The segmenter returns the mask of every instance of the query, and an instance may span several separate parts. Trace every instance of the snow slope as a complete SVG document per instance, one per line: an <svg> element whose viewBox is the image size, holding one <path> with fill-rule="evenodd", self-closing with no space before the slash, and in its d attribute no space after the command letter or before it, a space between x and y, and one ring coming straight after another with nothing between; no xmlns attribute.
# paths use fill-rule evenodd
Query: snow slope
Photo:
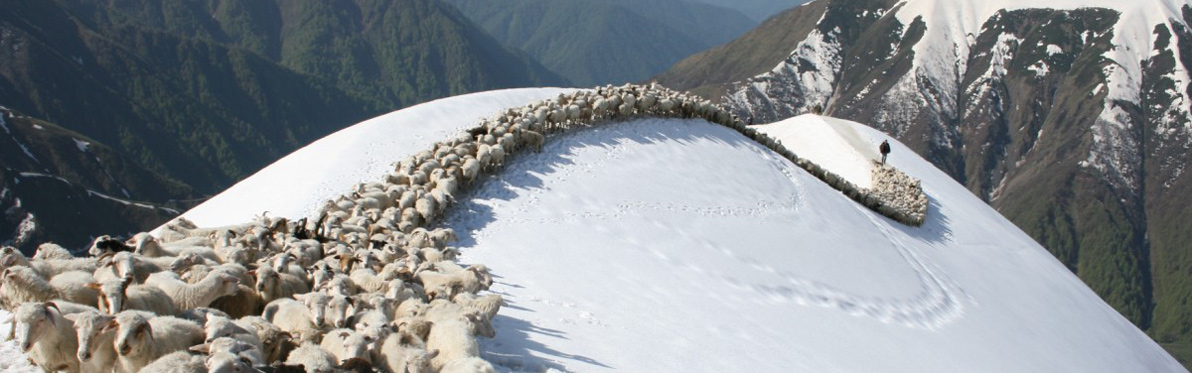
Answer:
<svg viewBox="0 0 1192 373"><path fill-rule="evenodd" d="M644 119L576 131L549 139L542 153L514 157L500 175L485 179L444 221L461 234L462 261L487 264L498 279L492 290L506 296L507 304L495 321L498 338L482 341L482 353L502 370L629 371L1183 371L1176 361L1106 304L1035 242L959 185L894 140L891 163L921 180L933 203L923 228L906 227L869 211L790 163L729 129L700 120ZM205 225L237 223L264 209L293 218L359 181L376 180L388 164L497 109L555 95L555 89L488 92L439 100L357 125L292 154L188 214ZM865 159L884 135L859 124L804 115L765 127L790 148L813 159ZM389 136L404 136L389 149L364 151L360 145ZM316 170L308 163L321 158L342 160ZM379 123L418 123L390 132ZM832 167L857 167L847 162Z"/></svg>

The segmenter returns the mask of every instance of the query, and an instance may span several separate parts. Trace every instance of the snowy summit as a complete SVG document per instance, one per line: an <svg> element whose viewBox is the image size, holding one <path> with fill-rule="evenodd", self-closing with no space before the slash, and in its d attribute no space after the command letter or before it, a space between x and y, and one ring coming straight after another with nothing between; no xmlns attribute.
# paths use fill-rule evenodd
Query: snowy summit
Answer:
<svg viewBox="0 0 1192 373"><path fill-rule="evenodd" d="M783 157L731 129L700 119L645 118L604 124L551 136L540 153L523 153L509 160L500 172L483 178L449 211L441 224L460 233L461 263L485 263L496 280L490 291L504 296L505 305L493 321L497 337L481 340L480 355L502 371L1044 371L1181 371L1180 365L1144 334L1116 312L1038 244L938 169L883 133L854 122L808 115L754 127L831 171L862 185L883 139L891 142L890 164L921 181L931 206L921 227L905 226L863 207ZM393 162L501 110L552 97L570 90L542 88L495 91L448 98L405 109L350 127L290 155L184 215L206 226L240 223L264 211L295 219L306 217L322 202L384 175ZM6 370L29 370L11 340L0 346Z"/></svg>
<svg viewBox="0 0 1192 373"><path fill-rule="evenodd" d="M890 164L919 179L932 202L926 223L920 228L907 227L869 211L777 155L729 129L700 120L644 119L579 130L549 138L543 152L515 157L497 176L489 177L448 214L444 223L461 234L462 262L486 264L498 279L491 291L504 295L507 303L495 320L496 339L482 341L481 354L503 371L566 370L699 371L1181 371L1177 362L1102 300L1038 244L942 172L888 136L857 123L808 115L757 127L800 154L860 184L881 140L891 140ZM480 93L438 100L361 123L296 152L185 215L204 225L231 224L264 211L297 219L358 182L379 179L392 162L501 109L556 96L561 89L522 89ZM316 158L350 157L342 162L313 163Z"/></svg>

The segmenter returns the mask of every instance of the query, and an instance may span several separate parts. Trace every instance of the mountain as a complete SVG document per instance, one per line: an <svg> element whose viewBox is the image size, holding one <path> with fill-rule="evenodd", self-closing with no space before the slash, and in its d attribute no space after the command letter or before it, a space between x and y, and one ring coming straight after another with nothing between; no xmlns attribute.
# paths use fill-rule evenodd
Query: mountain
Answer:
<svg viewBox="0 0 1192 373"><path fill-rule="evenodd" d="M294 149L352 123L398 108L439 97L494 88L562 83L566 82L525 56L506 49L448 5L432 0L371 1L199 1L0 0L0 100L0 104L107 146L126 161L201 195L211 195ZM146 220L140 218L105 227L145 226ZM78 206L64 209L68 216L94 209ZM168 200L144 194L147 202L168 205ZM103 186L79 180L81 187L100 191ZM150 189L163 184L151 182L137 188ZM76 239L51 234L45 239Z"/></svg>
<svg viewBox="0 0 1192 373"><path fill-rule="evenodd" d="M762 22L774 15L807 2L807 0L696 0L700 2L737 10L743 13L758 22Z"/></svg>
<svg viewBox="0 0 1192 373"><path fill-rule="evenodd" d="M447 214L443 225L459 233L460 262L486 264L496 280L491 290L504 296L506 304L494 320L496 339L481 339L480 354L503 371L601 371L619 369L655 371L1179 371L1179 364L1129 321L1111 308L1045 249L946 174L893 139L890 164L920 180L932 204L922 227L908 227L871 212L780 156L729 129L703 121L650 118L595 126L551 137L542 152L517 154L498 174L480 180ZM517 89L463 95L418 105L351 126L295 152L183 215L207 227L243 222L262 208L290 218L311 217L323 201L352 190L357 183L381 180L393 160L409 156L500 110L558 96L560 89ZM870 145L890 136L857 123L808 115L756 127L812 162L862 169L873 166ZM413 121L426 124L407 131L394 131ZM341 156L324 162L326 153ZM858 158L852 163L827 161Z"/></svg>
<svg viewBox="0 0 1192 373"><path fill-rule="evenodd" d="M870 123L898 137L1031 235L1119 311L1164 344L1192 340L1192 260L1187 222L1192 216L1182 201L1192 197L1192 175L1183 171L1192 150L1189 106L1192 89L1188 72L1192 66L1192 2L1185 0L1151 0L1128 3L1094 0L1057 2L1044 8L1024 0L986 2L941 0L821 0L787 11L735 41L681 61L657 79L664 84L691 89L735 107L739 115L763 124L822 107L825 114Z"/></svg>
<svg viewBox="0 0 1192 373"><path fill-rule="evenodd" d="M113 2L86 0L23 1L6 0L0 22L6 63L0 69L0 102L107 143L151 169L184 182L202 192L214 192L297 147L344 126L391 109L439 97L482 89L563 82L527 59L507 51L449 6L430 0L307 2L263 1L139 1Z"/></svg>
<svg viewBox="0 0 1192 373"><path fill-rule="evenodd" d="M684 0L446 0L504 44L523 50L550 69L580 86L590 86L642 81L663 71L676 62L692 54L732 40L755 26L756 22L732 9Z"/></svg>
<svg viewBox="0 0 1192 373"><path fill-rule="evenodd" d="M54 124L26 116L11 109L0 107L0 145L0 188L0 203L6 207L0 220L0 231L7 240L2 243L29 252L42 242L53 241L65 247L81 251L93 238L103 234L125 234L150 229L193 206L197 194L186 185L143 168L102 143Z"/></svg>

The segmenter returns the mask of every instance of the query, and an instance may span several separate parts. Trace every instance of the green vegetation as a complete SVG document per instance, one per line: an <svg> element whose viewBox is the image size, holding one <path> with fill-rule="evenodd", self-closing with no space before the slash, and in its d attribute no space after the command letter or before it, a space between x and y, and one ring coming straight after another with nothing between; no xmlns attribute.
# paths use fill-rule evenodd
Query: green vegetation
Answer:
<svg viewBox="0 0 1192 373"><path fill-rule="evenodd" d="M684 57L731 40L755 26L754 22L739 12L710 5L679 0L447 0L503 43L523 50L551 69L580 86L588 86L642 81L664 70Z"/></svg>
<svg viewBox="0 0 1192 373"><path fill-rule="evenodd" d="M0 76L0 103L54 122L106 143L152 170L184 182L203 193L215 192L296 148L345 126L391 110L436 98L486 89L564 83L560 78L523 56L504 49L450 6L432 0L303 2L229 0L131 1L65 0L30 1L1 1L0 28L7 36Z"/></svg>

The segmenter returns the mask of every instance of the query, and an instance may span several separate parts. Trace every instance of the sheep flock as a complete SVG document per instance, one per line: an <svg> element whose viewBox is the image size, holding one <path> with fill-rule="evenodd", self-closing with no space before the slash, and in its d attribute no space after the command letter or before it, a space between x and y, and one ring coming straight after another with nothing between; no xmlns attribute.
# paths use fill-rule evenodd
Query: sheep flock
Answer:
<svg viewBox="0 0 1192 373"><path fill-rule="evenodd" d="M780 143L749 127L725 109L695 96L651 84L597 87L502 111L453 137L399 161L383 180L360 184L348 193L323 203L316 215L298 220L261 215L252 223L204 229L179 217L153 234L139 233L125 240L104 236L95 239L84 258L52 243L42 244L31 258L8 246L0 250L0 307L14 313L11 338L43 371L96 372L336 372L344 371L423 372L493 372L493 366L480 357L477 337L494 337L492 321L504 303L500 295L485 292L494 283L488 268L480 264L465 266L457 262L456 231L434 226L448 208L484 175L495 173L517 152L539 151L548 136L567 130L640 117L701 118L733 129L781 155L874 211L911 225L921 224L927 203L918 182L889 167L880 168L898 188L861 189L793 153ZM900 198L913 203L886 203Z"/></svg>

